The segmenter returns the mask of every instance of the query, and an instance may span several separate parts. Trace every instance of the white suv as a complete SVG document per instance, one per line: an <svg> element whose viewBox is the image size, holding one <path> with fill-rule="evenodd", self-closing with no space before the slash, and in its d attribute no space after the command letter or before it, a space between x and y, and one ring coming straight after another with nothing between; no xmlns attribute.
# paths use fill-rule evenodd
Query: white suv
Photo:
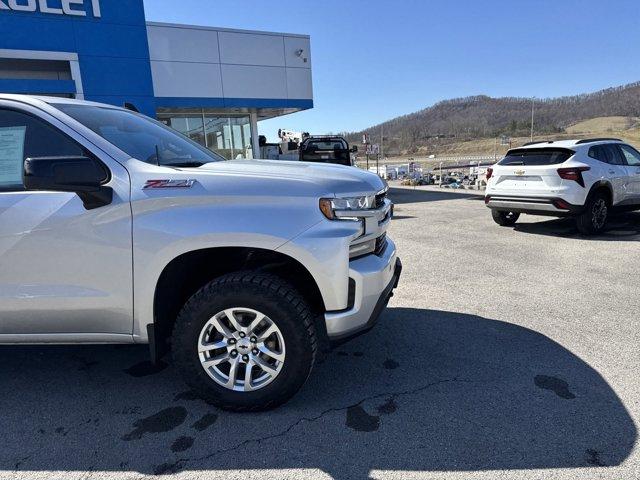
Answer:
<svg viewBox="0 0 640 480"><path fill-rule="evenodd" d="M513 226L522 213L563 217L575 217L579 231L584 234L596 234L605 228L609 213L613 210L640 210L640 152L618 139L584 139L532 143L509 151L504 159L487 171L488 182L485 203L492 211L493 218L500 226Z"/></svg>

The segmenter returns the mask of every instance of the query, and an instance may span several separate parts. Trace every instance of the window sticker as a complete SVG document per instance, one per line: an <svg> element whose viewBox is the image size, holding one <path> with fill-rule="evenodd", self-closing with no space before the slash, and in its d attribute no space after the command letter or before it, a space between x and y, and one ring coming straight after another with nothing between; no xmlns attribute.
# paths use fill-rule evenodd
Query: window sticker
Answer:
<svg viewBox="0 0 640 480"><path fill-rule="evenodd" d="M18 126L16 127L4 127L0 128L0 186L17 185L22 185L22 176L26 130L26 126Z"/></svg>

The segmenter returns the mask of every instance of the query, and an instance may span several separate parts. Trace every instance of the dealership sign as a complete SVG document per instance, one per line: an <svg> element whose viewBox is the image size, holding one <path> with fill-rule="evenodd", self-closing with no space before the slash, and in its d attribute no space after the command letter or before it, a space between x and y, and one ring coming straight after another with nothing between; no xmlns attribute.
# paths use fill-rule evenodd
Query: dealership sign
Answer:
<svg viewBox="0 0 640 480"><path fill-rule="evenodd" d="M8 10L24 12L39 12L49 14L77 16L86 17L90 7L94 17L101 18L101 10L99 0L0 0L0 11L4 10Z"/></svg>

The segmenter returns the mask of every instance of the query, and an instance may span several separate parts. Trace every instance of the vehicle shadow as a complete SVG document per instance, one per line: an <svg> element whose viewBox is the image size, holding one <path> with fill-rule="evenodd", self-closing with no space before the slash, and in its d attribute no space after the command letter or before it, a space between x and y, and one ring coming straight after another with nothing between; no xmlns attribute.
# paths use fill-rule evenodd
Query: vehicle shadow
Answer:
<svg viewBox="0 0 640 480"><path fill-rule="evenodd" d="M520 326L466 314L405 308L389 308L375 330L330 354L316 369L308 384L293 401L276 411L258 414L231 414L215 410L183 387L173 367L154 368L146 362L145 347L8 347L0 349L1 428L0 472L22 473L29 471L63 472L94 471L153 474L195 471L318 469L335 478L367 478L372 470L445 472L619 466L631 453L638 433L630 414L606 380L588 364L548 337Z"/></svg>
<svg viewBox="0 0 640 480"><path fill-rule="evenodd" d="M452 200L484 200L484 193L477 191L473 192L455 193L451 191L441 190L436 191L430 190L391 187L389 190L389 198L397 205L412 203L433 202Z"/></svg>
<svg viewBox="0 0 640 480"><path fill-rule="evenodd" d="M640 213L636 212L622 213L612 215L608 222L606 230L600 234L592 236L584 236L579 233L575 224L575 220L568 218L555 219L529 223L518 223L513 227L516 231L530 234L561 237L603 241L637 241L640 237Z"/></svg>

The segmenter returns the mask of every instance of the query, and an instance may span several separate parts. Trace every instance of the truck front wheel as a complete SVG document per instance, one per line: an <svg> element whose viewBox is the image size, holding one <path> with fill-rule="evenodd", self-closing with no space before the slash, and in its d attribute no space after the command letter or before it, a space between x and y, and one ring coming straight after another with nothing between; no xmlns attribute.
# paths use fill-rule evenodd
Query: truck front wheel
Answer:
<svg viewBox="0 0 640 480"><path fill-rule="evenodd" d="M312 311L302 296L291 286L277 276L251 272L241 272L223 276L207 284L186 303L178 317L173 335L173 354L187 384L206 400L223 409L234 411L260 411L274 408L288 401L304 384L313 368L317 351L317 342Z"/></svg>

